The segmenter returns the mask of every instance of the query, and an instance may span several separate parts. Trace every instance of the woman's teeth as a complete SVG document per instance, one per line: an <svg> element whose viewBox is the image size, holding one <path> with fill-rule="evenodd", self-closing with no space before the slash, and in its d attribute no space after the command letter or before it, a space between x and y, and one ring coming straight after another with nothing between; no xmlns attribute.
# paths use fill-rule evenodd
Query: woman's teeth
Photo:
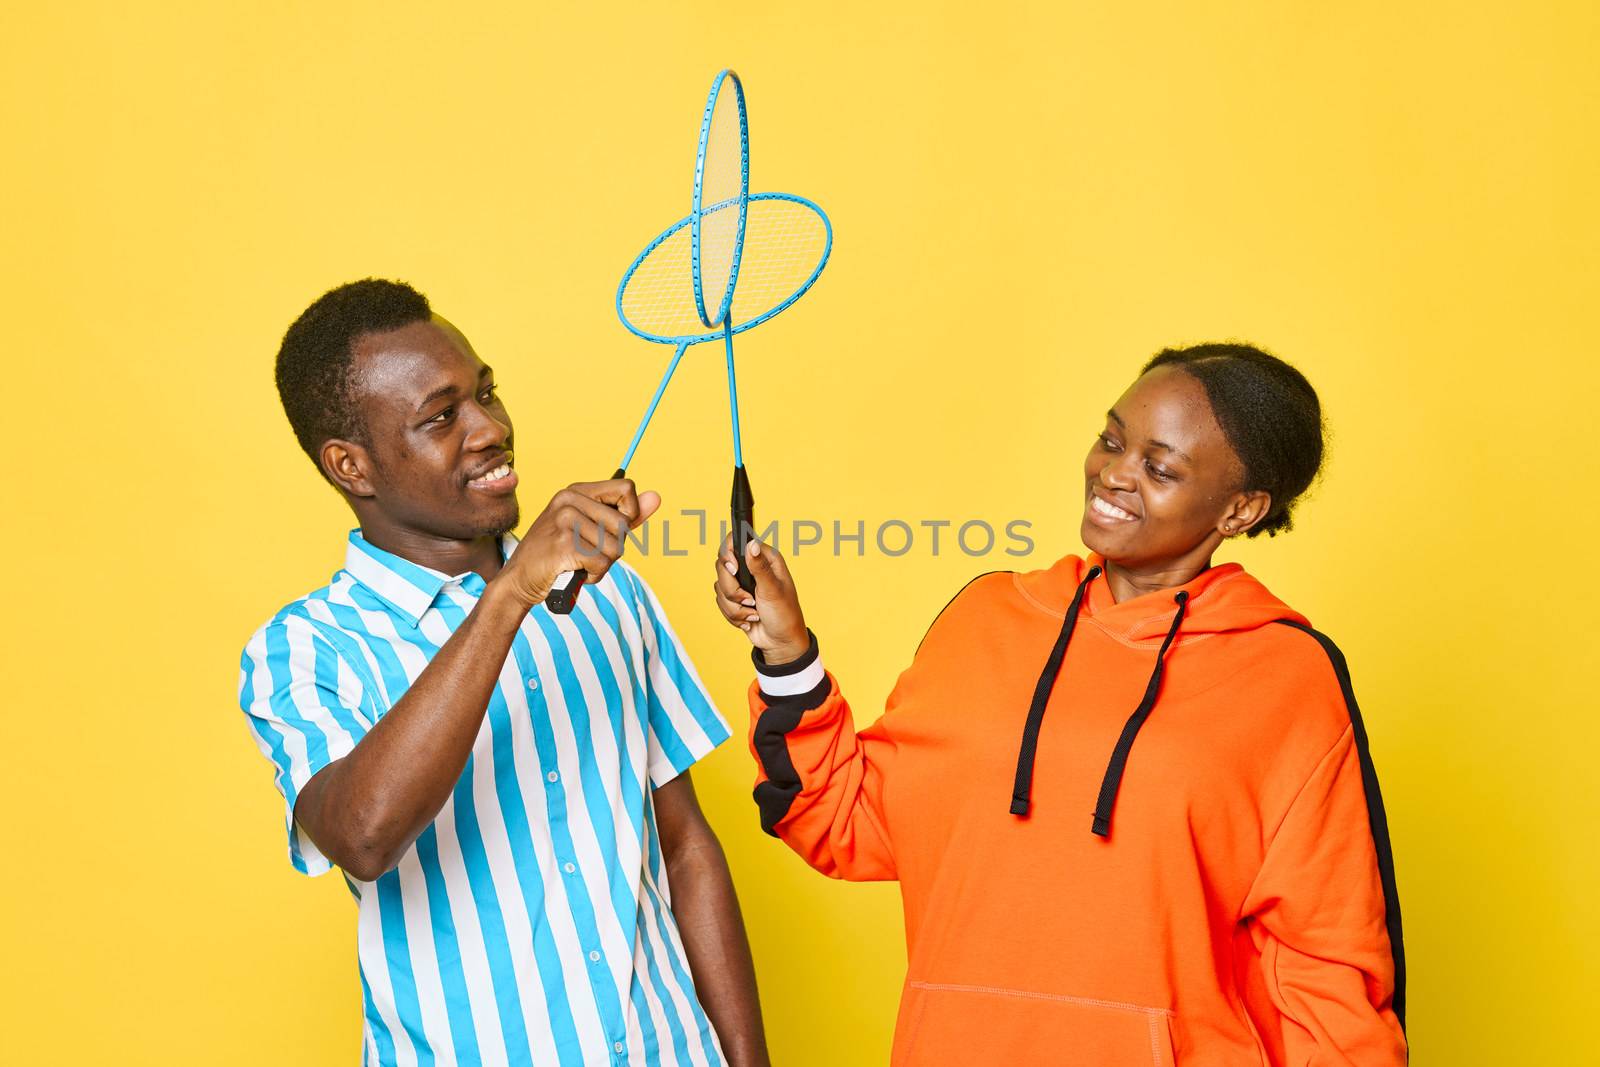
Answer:
<svg viewBox="0 0 1600 1067"><path fill-rule="evenodd" d="M1091 503L1091 508L1099 514L1109 518L1121 520L1131 520L1136 517L1127 511L1096 496Z"/></svg>
<svg viewBox="0 0 1600 1067"><path fill-rule="evenodd" d="M509 463L505 463L475 480L481 482L494 482L508 475L511 471L511 467Z"/></svg>

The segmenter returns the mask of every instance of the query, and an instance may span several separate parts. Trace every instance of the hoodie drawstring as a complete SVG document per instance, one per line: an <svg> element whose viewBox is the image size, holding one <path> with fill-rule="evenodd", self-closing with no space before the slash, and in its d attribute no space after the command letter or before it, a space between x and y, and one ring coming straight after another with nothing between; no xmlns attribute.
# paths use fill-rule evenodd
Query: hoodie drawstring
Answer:
<svg viewBox="0 0 1600 1067"><path fill-rule="evenodd" d="M1137 733L1148 718L1157 700L1164 669L1165 657L1176 636L1185 615L1188 591L1180 591L1175 598L1177 609L1167 635L1158 652L1156 663L1143 698L1125 725L1114 750L1101 787L1093 819L1092 832L1101 837L1109 836L1112 813L1127 759Z"/></svg>
<svg viewBox="0 0 1600 1067"><path fill-rule="evenodd" d="M1078 618L1082 602L1089 586L1102 571L1097 565L1091 568L1077 588L1065 617L1063 625L1054 646L1037 683L1027 719L1020 747L1010 811L1014 815L1026 815L1029 811L1032 775L1038 737L1045 709Z"/></svg>
<svg viewBox="0 0 1600 1067"><path fill-rule="evenodd" d="M1029 813L1032 776L1038 738L1045 709L1059 673L1089 585L1101 574L1101 568L1093 566L1079 585L1070 604L1059 635L1037 683L1022 737L1010 809L1011 814L1021 816ZM1185 615L1189 593L1181 590L1175 597L1177 609L1168 632L1157 654L1156 663L1142 700L1125 725L1113 752L1103 780L1094 814L1092 832L1101 837L1109 836L1111 816L1128 756L1138 732L1151 713L1159 695L1166 655L1177 634Z"/></svg>

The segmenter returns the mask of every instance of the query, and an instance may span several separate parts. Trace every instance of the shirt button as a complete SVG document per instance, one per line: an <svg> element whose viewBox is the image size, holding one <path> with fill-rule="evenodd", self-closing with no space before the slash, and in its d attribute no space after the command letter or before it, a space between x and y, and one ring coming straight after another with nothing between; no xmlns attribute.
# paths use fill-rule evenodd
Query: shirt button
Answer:
<svg viewBox="0 0 1600 1067"><path fill-rule="evenodd" d="M574 863L568 862L563 865L563 870L568 874L574 873L576 869Z"/></svg>
<svg viewBox="0 0 1600 1067"><path fill-rule="evenodd" d="M537 679L531 678L527 680L527 686L529 690L536 691L539 687Z"/></svg>
<svg viewBox="0 0 1600 1067"><path fill-rule="evenodd" d="M620 1054L624 1052L625 1047L624 1042L618 1041L613 1043L613 1048L616 1053Z"/></svg>
<svg viewBox="0 0 1600 1067"><path fill-rule="evenodd" d="M588 955L591 962L599 962L601 955L598 951L591 950Z"/></svg>
<svg viewBox="0 0 1600 1067"><path fill-rule="evenodd" d="M552 770L547 775L547 780L552 783L558 782L559 778L558 771Z"/></svg>

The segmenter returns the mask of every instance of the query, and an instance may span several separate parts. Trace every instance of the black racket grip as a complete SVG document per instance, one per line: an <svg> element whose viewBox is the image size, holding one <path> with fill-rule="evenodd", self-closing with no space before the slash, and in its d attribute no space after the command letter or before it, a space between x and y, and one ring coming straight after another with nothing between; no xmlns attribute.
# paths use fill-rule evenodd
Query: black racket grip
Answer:
<svg viewBox="0 0 1600 1067"><path fill-rule="evenodd" d="M746 548L754 534L753 517L753 495L745 467L741 465L735 468L732 486L731 499L733 547L737 566L736 579L741 589L753 595L755 589L755 579L749 568L746 556Z"/></svg>
<svg viewBox="0 0 1600 1067"><path fill-rule="evenodd" d="M576 570L557 577L554 587L547 595L544 602L550 613L562 615L570 614L575 606L579 594L586 580L586 571ZM626 477L625 469L619 467L612 475L613 480Z"/></svg>

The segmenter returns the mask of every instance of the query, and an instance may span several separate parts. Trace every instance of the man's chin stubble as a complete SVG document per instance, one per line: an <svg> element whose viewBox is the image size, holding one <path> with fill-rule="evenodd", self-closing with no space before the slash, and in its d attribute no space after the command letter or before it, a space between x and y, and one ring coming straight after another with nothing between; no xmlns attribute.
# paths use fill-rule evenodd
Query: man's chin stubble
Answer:
<svg viewBox="0 0 1600 1067"><path fill-rule="evenodd" d="M508 518L477 528L474 532L474 536L490 536L498 538L514 531L520 524L520 509L514 506Z"/></svg>

